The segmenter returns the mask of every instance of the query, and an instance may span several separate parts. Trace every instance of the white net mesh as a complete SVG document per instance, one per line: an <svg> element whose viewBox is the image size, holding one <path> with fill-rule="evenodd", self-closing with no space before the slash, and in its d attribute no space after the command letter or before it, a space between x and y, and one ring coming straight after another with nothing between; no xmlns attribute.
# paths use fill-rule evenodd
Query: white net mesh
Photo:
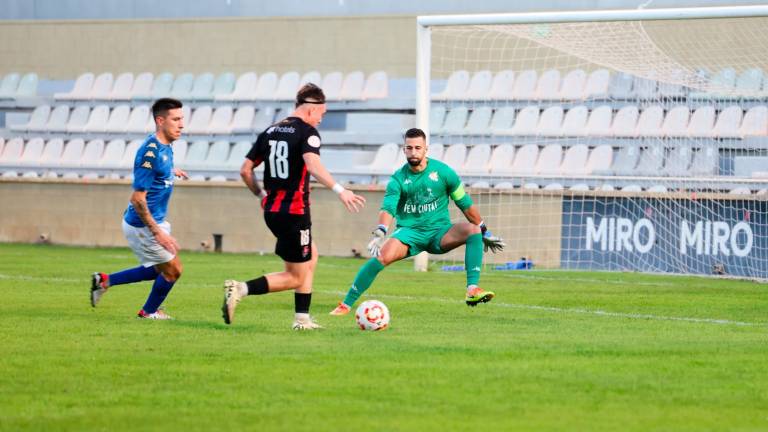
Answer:
<svg viewBox="0 0 768 432"><path fill-rule="evenodd" d="M766 105L768 62L768 18L755 18L433 27L431 37L431 104L429 120L431 154L459 171L492 230L506 239L509 246L504 254L485 257L499 268L514 267L523 256L539 267L710 274L719 273L761 278L768 277L768 251L766 205L768 182L768 109ZM463 251L433 258L461 263ZM456 211L455 220L464 218Z"/></svg>

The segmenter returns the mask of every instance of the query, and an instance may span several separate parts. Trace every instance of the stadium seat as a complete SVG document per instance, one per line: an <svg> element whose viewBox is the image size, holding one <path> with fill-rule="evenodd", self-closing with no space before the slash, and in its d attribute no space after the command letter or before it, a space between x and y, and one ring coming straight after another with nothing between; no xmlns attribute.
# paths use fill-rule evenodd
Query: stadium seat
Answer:
<svg viewBox="0 0 768 432"><path fill-rule="evenodd" d="M660 174L667 176L678 177L687 176L689 173L689 167L691 163L692 153L690 146L680 143L679 145L670 151L663 168Z"/></svg>
<svg viewBox="0 0 768 432"><path fill-rule="evenodd" d="M489 126L492 115L492 108L487 106L482 106L474 109L470 115L463 132L464 134L473 135L485 135L489 134Z"/></svg>
<svg viewBox="0 0 768 432"><path fill-rule="evenodd" d="M147 105L139 105L132 110L125 125L125 132L130 133L141 133L145 132L146 126L150 118L150 107Z"/></svg>
<svg viewBox="0 0 768 432"><path fill-rule="evenodd" d="M445 149L443 143L433 143L429 145L427 155L430 159L442 160L443 155ZM401 150L399 153L403 153Z"/></svg>
<svg viewBox="0 0 768 432"><path fill-rule="evenodd" d="M207 134L212 115L212 107L209 105L203 105L194 110L190 119L185 128L185 132L189 134Z"/></svg>
<svg viewBox="0 0 768 432"><path fill-rule="evenodd" d="M39 79L37 74L33 73L28 73L23 75L20 81L15 95L15 99L26 98L36 96Z"/></svg>
<svg viewBox="0 0 768 432"><path fill-rule="evenodd" d="M199 101L207 101L213 99L213 87L215 78L212 73L204 73L196 76L193 82L189 97L189 99Z"/></svg>
<svg viewBox="0 0 768 432"><path fill-rule="evenodd" d="M76 138L67 142L59 160L52 164L53 166L64 167L78 167L84 150L85 144L84 140L80 138Z"/></svg>
<svg viewBox="0 0 768 432"><path fill-rule="evenodd" d="M562 147L557 144L551 144L544 146L540 153L534 169L535 173L545 175L556 175L560 173L560 169L562 158Z"/></svg>
<svg viewBox="0 0 768 432"><path fill-rule="evenodd" d="M214 81L211 95L210 99L216 99L217 96L229 94L233 92L236 80L236 78L234 74L230 72L225 72L218 75Z"/></svg>
<svg viewBox="0 0 768 432"><path fill-rule="evenodd" d="M49 118L51 111L50 105L43 104L36 107L30 115L29 119L26 123L20 124L14 124L8 125L8 128L13 131L39 131L43 130Z"/></svg>
<svg viewBox="0 0 768 432"><path fill-rule="evenodd" d="M496 130L497 134L508 135L506 134L517 136L536 136L539 120L540 110L538 106L527 106L518 112L515 121L514 125L509 131L503 130Z"/></svg>
<svg viewBox="0 0 768 432"><path fill-rule="evenodd" d="M95 139L88 142L85 146L81 157L79 161L79 166L87 168L90 167L96 167L101 159L104 152L104 141L100 139Z"/></svg>
<svg viewBox="0 0 768 432"><path fill-rule="evenodd" d="M140 139L136 139L131 141L126 147L122 157L118 163L118 167L124 169L131 169L135 161L136 154L139 148L144 141ZM174 156L174 166L179 164L177 149L180 142L184 142L184 148L186 151L186 142L182 140L176 142L173 144Z"/></svg>
<svg viewBox="0 0 768 432"><path fill-rule="evenodd" d="M549 183L543 187L543 190L552 191L560 191L564 190L564 188L562 184L558 183Z"/></svg>
<svg viewBox="0 0 768 432"><path fill-rule="evenodd" d="M635 99L642 100L648 100L650 101L658 99L658 82L653 75L647 78L639 77L635 77L632 94Z"/></svg>
<svg viewBox="0 0 768 432"><path fill-rule="evenodd" d="M739 131L740 137L763 136L768 135L768 107L761 105L750 108L745 114Z"/></svg>
<svg viewBox="0 0 768 432"><path fill-rule="evenodd" d="M71 91L63 93L54 93L54 99L59 100L79 100L86 99L94 83L95 77L93 73L88 72L81 75L77 78Z"/></svg>
<svg viewBox="0 0 768 432"><path fill-rule="evenodd" d="M449 111L445 119L442 129L442 134L462 134L466 125L468 117L468 110L466 106L456 106Z"/></svg>
<svg viewBox="0 0 768 432"><path fill-rule="evenodd" d="M291 101L295 99L299 84L300 77L297 71L290 71L283 74L280 78L273 98L278 101Z"/></svg>
<svg viewBox="0 0 768 432"><path fill-rule="evenodd" d="M120 139L115 139L108 142L101 157L96 164L99 168L118 168L125 152L126 144L124 140Z"/></svg>
<svg viewBox="0 0 768 432"><path fill-rule="evenodd" d="M735 187L737 188L732 188L728 193L732 195L750 195L752 191L748 188L744 187Z"/></svg>
<svg viewBox="0 0 768 432"><path fill-rule="evenodd" d="M582 69L575 69L568 72L563 78L560 87L559 94L559 98L563 100L580 100L584 98L585 94L585 87L587 79L587 73Z"/></svg>
<svg viewBox="0 0 768 432"><path fill-rule="evenodd" d="M5 145L5 139L2 137L0 137L0 159L1 159Z"/></svg>
<svg viewBox="0 0 768 432"><path fill-rule="evenodd" d="M509 130L512 128L515 118L515 107L506 106L498 109L494 111L489 127L489 133L494 134L500 130Z"/></svg>
<svg viewBox="0 0 768 432"><path fill-rule="evenodd" d="M189 100L191 97L192 87L194 83L195 78L192 73L184 73L176 77L170 90L169 96L181 100Z"/></svg>
<svg viewBox="0 0 768 432"><path fill-rule="evenodd" d="M446 86L442 92L432 95L432 100L440 101L449 100L457 100L462 99L469 85L470 77L469 72L465 70L458 70L453 72L452 72L447 81Z"/></svg>
<svg viewBox="0 0 768 432"><path fill-rule="evenodd" d="M365 77L362 71L355 71L347 74L344 78L339 95L339 99L343 101L353 101L362 100L363 88L365 84Z"/></svg>
<svg viewBox="0 0 768 432"><path fill-rule="evenodd" d="M211 146L205 161L205 168L207 169L218 170L225 169L225 164L228 159L230 151L230 143L226 140L220 140L213 143Z"/></svg>
<svg viewBox="0 0 768 432"><path fill-rule="evenodd" d="M442 161L448 165L452 167L459 167L463 166L466 158L467 150L466 146L463 144L453 144L448 147L443 154Z"/></svg>
<svg viewBox="0 0 768 432"><path fill-rule="evenodd" d="M278 80L278 75L274 72L266 72L259 77L254 94L249 98L252 100L275 100L275 95L277 90Z"/></svg>
<svg viewBox="0 0 768 432"><path fill-rule="evenodd" d="M708 137L712 136L712 131L714 127L715 119L715 111L714 106L702 106L695 110L691 116L688 129L688 136L693 137Z"/></svg>
<svg viewBox="0 0 768 432"><path fill-rule="evenodd" d="M88 121L90 114L90 108L87 106L81 106L76 107L71 113L68 121L66 127L66 131L72 133L82 133L84 128Z"/></svg>
<svg viewBox="0 0 768 432"><path fill-rule="evenodd" d="M718 116L715 124L711 132L711 136L718 138L738 138L741 136L740 131L743 115L743 109L737 105L731 105L722 110Z"/></svg>
<svg viewBox="0 0 768 432"><path fill-rule="evenodd" d="M604 175L610 173L611 166L613 161L613 150L611 146L606 144L595 147L591 152L586 162L585 174L590 175Z"/></svg>
<svg viewBox="0 0 768 432"><path fill-rule="evenodd" d="M532 182L527 182L523 184L521 189L526 190L538 190L540 189L540 185L538 183Z"/></svg>
<svg viewBox="0 0 768 432"><path fill-rule="evenodd" d="M678 99L682 98L686 95L686 91L680 83L686 82L686 72L680 69L674 69L668 73L666 80L658 82L658 96L662 98L671 99Z"/></svg>
<svg viewBox="0 0 768 432"><path fill-rule="evenodd" d="M654 185L646 189L646 192L655 193L666 193L668 192L668 188L666 186L662 185ZM627 189L623 189L621 190L625 190Z"/></svg>
<svg viewBox="0 0 768 432"><path fill-rule="evenodd" d="M609 85L609 94L612 99L625 100L634 98L633 90L634 78L632 75L623 72L612 75Z"/></svg>
<svg viewBox="0 0 768 432"><path fill-rule="evenodd" d="M95 97L95 99L120 100L129 100L132 96L131 92L134 81L134 77L133 73L127 72L119 74L115 79L110 93L99 97Z"/></svg>
<svg viewBox="0 0 768 432"><path fill-rule="evenodd" d="M489 162L491 155L491 147L487 144L478 144L471 148L468 154L462 170L459 170L465 174L487 174L489 171Z"/></svg>
<svg viewBox="0 0 768 432"><path fill-rule="evenodd" d="M710 145L705 148L702 148L695 152L689 170L689 174L693 176L708 177L718 175L719 165L719 154L718 149L714 146Z"/></svg>
<svg viewBox="0 0 768 432"><path fill-rule="evenodd" d="M233 115L231 124L227 133L232 133L236 134L249 133L253 131L253 125L255 114L255 108L251 105L246 105L238 108Z"/></svg>
<svg viewBox="0 0 768 432"><path fill-rule="evenodd" d="M231 133L232 129L233 109L231 105L225 105L219 107L214 111L207 129L207 133L212 134L226 134Z"/></svg>
<svg viewBox="0 0 768 432"><path fill-rule="evenodd" d="M54 138L47 142L43 151L38 160L39 165L42 167L46 167L51 166L56 164L60 158L62 154L64 146L64 141L60 138Z"/></svg>
<svg viewBox="0 0 768 432"><path fill-rule="evenodd" d="M562 163L560 166L560 174L568 176L580 176L588 174L587 169L588 167L587 162L590 154L587 146L583 144L579 144L569 147L566 151Z"/></svg>
<svg viewBox="0 0 768 432"><path fill-rule="evenodd" d="M539 154L539 147L535 144L527 144L516 150L514 160L510 168L510 173L514 175L527 174L536 174L536 164Z"/></svg>
<svg viewBox="0 0 768 432"><path fill-rule="evenodd" d="M71 132L79 132L90 133L103 132L109 118L110 110L108 105L98 105L91 111L88 122L80 129L67 130Z"/></svg>
<svg viewBox="0 0 768 432"><path fill-rule="evenodd" d="M66 129L70 113L70 108L65 105L59 105L52 110L47 122L41 129L41 130L53 132L62 132L66 131Z"/></svg>
<svg viewBox="0 0 768 432"><path fill-rule="evenodd" d="M24 147L23 153L16 162L16 165L23 166L39 166L39 160L42 154L44 146L44 142L42 138L37 137L29 140Z"/></svg>
<svg viewBox="0 0 768 432"><path fill-rule="evenodd" d="M535 98L539 100L560 100L560 91L561 75L559 71L555 69L549 69L542 73L538 80L535 92Z"/></svg>
<svg viewBox="0 0 768 432"><path fill-rule="evenodd" d="M660 135L668 137L681 137L686 136L690 117L690 109L686 106L675 106L667 112L660 130Z"/></svg>
<svg viewBox="0 0 768 432"><path fill-rule="evenodd" d="M513 89L515 74L512 70L503 70L496 73L494 77L487 97L492 100L508 100L512 98Z"/></svg>
<svg viewBox="0 0 768 432"><path fill-rule="evenodd" d="M643 149L638 164L634 171L635 174L641 176L658 176L662 169L665 157L665 152L663 147L659 145L651 145Z"/></svg>
<svg viewBox="0 0 768 432"><path fill-rule="evenodd" d="M591 99L596 100L607 99L609 96L609 90L611 75L607 69L597 69L590 73L586 81L582 98L585 99Z"/></svg>
<svg viewBox="0 0 768 432"><path fill-rule="evenodd" d="M734 98L734 92L737 80L737 74L734 68L729 67L721 70L716 74L712 78L709 85L709 91L702 95L707 98L716 98L720 99L727 98Z"/></svg>
<svg viewBox="0 0 768 432"><path fill-rule="evenodd" d="M585 136L587 133L587 129L586 125L588 119L589 111L587 107L583 105L572 107L567 111L564 117L560 132L560 135L568 137L581 136Z"/></svg>
<svg viewBox="0 0 768 432"><path fill-rule="evenodd" d="M584 183L578 183L571 185L568 189L568 190L578 192L582 192L589 191L590 189L588 185Z"/></svg>
<svg viewBox="0 0 768 432"><path fill-rule="evenodd" d="M494 185L494 189L503 190L510 190L514 188L513 183L509 182L504 181L506 182L501 182L497 183Z"/></svg>
<svg viewBox="0 0 768 432"><path fill-rule="evenodd" d="M430 110L430 118L429 122L431 134L439 134L443 132L443 125L445 120L446 110L445 105L439 105L435 106L432 106Z"/></svg>
<svg viewBox="0 0 768 432"><path fill-rule="evenodd" d="M228 94L214 95L215 100L232 101L240 101L251 100L256 91L258 80L257 74L253 72L248 72L239 76L235 84L232 92Z"/></svg>
<svg viewBox="0 0 768 432"><path fill-rule="evenodd" d="M199 169L203 169L205 166L205 161L208 155L209 149L209 141L194 141L188 148L183 163L180 163L184 169L190 170Z"/></svg>
<svg viewBox="0 0 768 432"><path fill-rule="evenodd" d="M20 79L20 74L16 73L10 73L5 75L0 83L0 99L14 99L17 91Z"/></svg>
<svg viewBox="0 0 768 432"><path fill-rule="evenodd" d="M322 81L322 77L319 71L310 71L303 74L299 82L299 85L296 90L304 85L308 83L312 83L317 85L321 85ZM291 99L295 99L295 91L294 94Z"/></svg>
<svg viewBox="0 0 768 432"><path fill-rule="evenodd" d="M613 113L611 105L602 105L593 109L589 115L585 128L585 136L602 137L609 136L612 134L611 129Z"/></svg>
<svg viewBox="0 0 768 432"><path fill-rule="evenodd" d="M485 181L477 181L472 183L469 187L477 189L485 189L490 188L490 186L489 182Z"/></svg>
<svg viewBox="0 0 768 432"><path fill-rule="evenodd" d="M635 193L642 192L642 187L636 184L630 184L622 187L621 190L623 192L628 192Z"/></svg>
<svg viewBox="0 0 768 432"><path fill-rule="evenodd" d="M168 72L164 72L157 76L153 81L149 99L156 99L164 97L168 97L171 93L171 90L174 84L174 75ZM140 96L135 96L136 99Z"/></svg>
<svg viewBox="0 0 768 432"><path fill-rule="evenodd" d="M640 115L637 124L635 136L646 137L657 137L661 136L661 128L664 118L664 111L662 107L658 105L653 105L645 108Z"/></svg>
<svg viewBox="0 0 768 432"><path fill-rule="evenodd" d="M535 132L536 135L548 137L556 137L561 135L563 122L564 112L562 106L552 106L545 109L541 114L537 128ZM518 117L518 122L521 119L522 113Z"/></svg>
<svg viewBox="0 0 768 432"><path fill-rule="evenodd" d="M84 95L83 99L94 100L102 100L110 98L113 86L114 78L113 74L108 72L100 74L96 77L90 91Z"/></svg>
<svg viewBox="0 0 768 432"><path fill-rule="evenodd" d="M396 168L396 161L400 147L394 143L387 143L380 146L377 150L371 163L366 165L358 166L352 171L369 174L391 174Z"/></svg>
<svg viewBox="0 0 768 432"><path fill-rule="evenodd" d="M604 183L600 185L596 187L595 186L595 191L609 192L615 190L615 187L613 185L606 183Z"/></svg>
<svg viewBox="0 0 768 432"><path fill-rule="evenodd" d="M735 85L735 91L737 95L749 97L754 97L760 92L763 87L763 83L765 78L763 70L760 68L751 68L743 71L736 80Z"/></svg>
<svg viewBox="0 0 768 432"><path fill-rule="evenodd" d="M511 174L512 164L515 154L514 147L510 144L503 144L496 147L492 152L489 163L489 170L491 174L502 176Z"/></svg>
<svg viewBox="0 0 768 432"><path fill-rule="evenodd" d="M383 99L389 97L389 81L387 73L383 71L378 71L369 75L366 81L362 96L363 100L378 99Z"/></svg>
<svg viewBox="0 0 768 432"><path fill-rule="evenodd" d="M139 100L144 99L150 99L152 94L152 87L154 79L154 75L149 72L144 72L137 75L134 80L129 94L128 99L135 99Z"/></svg>
<svg viewBox="0 0 768 432"><path fill-rule="evenodd" d="M640 155L640 150L638 146L634 145L628 145L623 147L619 150L613 163L611 169L612 175L623 176L628 176L633 174L638 163ZM600 175L605 173L595 170L594 174Z"/></svg>
<svg viewBox="0 0 768 432"><path fill-rule="evenodd" d="M229 170L234 172L239 170L243 163L245 159L245 157L252 147L253 143L249 141L237 141L233 147L224 165L224 170Z"/></svg>
<svg viewBox="0 0 768 432"><path fill-rule="evenodd" d="M493 78L493 76L491 72L487 70L482 70L474 73L470 81L463 99L472 100L481 100L488 99L489 94Z"/></svg>
<svg viewBox="0 0 768 432"><path fill-rule="evenodd" d="M263 107L258 110L255 116L253 124L253 130L257 133L261 132L274 123L277 116L279 112L273 107Z"/></svg>
<svg viewBox="0 0 768 432"><path fill-rule="evenodd" d="M104 131L110 133L121 133L126 131L126 127L131 111L130 106L126 104L122 104L115 107L109 115L109 117L103 128Z"/></svg>
<svg viewBox="0 0 768 432"><path fill-rule="evenodd" d="M618 137L635 137L636 135L639 116L639 110L637 106L629 105L630 106L625 106L618 110L618 111L614 117L611 127L611 135Z"/></svg>
<svg viewBox="0 0 768 432"><path fill-rule="evenodd" d="M338 71L334 71L325 75L322 82L321 88L322 88L327 100L331 101L335 100L339 100L344 76L342 72Z"/></svg>

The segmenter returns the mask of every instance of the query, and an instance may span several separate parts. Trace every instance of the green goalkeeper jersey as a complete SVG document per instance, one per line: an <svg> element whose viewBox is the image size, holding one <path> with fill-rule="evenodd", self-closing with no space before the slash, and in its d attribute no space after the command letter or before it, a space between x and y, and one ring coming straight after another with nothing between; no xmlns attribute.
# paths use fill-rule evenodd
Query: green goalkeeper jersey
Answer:
<svg viewBox="0 0 768 432"><path fill-rule="evenodd" d="M388 184L381 209L395 217L398 227L436 228L451 224L448 208L449 196L462 211L469 208L473 203L469 195L465 192L462 181L454 170L444 163L433 159L427 159L427 164L425 170L415 174L407 163L393 174Z"/></svg>

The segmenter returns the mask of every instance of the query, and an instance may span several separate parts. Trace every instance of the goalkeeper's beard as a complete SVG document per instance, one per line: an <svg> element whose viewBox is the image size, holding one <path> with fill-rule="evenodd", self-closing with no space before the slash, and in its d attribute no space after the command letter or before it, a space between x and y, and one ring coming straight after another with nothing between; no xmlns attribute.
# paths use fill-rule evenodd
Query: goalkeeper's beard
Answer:
<svg viewBox="0 0 768 432"><path fill-rule="evenodd" d="M422 159L412 158L410 158L406 160L410 166L415 167L420 165L422 161Z"/></svg>

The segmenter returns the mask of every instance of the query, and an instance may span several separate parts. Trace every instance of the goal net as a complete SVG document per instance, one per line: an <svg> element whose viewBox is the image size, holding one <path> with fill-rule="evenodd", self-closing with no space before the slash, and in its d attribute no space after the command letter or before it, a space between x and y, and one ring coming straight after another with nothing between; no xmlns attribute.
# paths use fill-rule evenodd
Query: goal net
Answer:
<svg viewBox="0 0 768 432"><path fill-rule="evenodd" d="M539 268L658 272L689 274L724 274L756 278L768 278L768 107L768 8L762 7L713 8L427 17L419 17L418 123L429 132L430 155L451 165L459 172L492 231L506 240L508 247L501 255L486 254L487 265L500 270L523 267L526 259ZM462 249L449 254L430 257L441 265L462 265ZM454 221L464 217L454 208Z"/></svg>

